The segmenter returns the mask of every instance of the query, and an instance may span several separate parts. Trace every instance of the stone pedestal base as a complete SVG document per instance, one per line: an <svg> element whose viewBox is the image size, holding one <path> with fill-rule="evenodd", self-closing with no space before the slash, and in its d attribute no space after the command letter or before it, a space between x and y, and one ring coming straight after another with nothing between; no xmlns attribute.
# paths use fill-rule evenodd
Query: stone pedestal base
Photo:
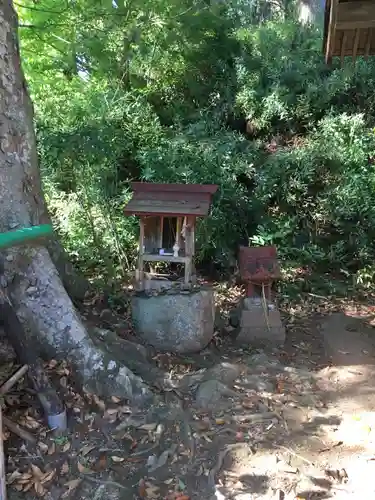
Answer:
<svg viewBox="0 0 375 500"><path fill-rule="evenodd" d="M250 345L272 346L274 347L283 345L285 341L285 330L282 324L280 314L275 305L271 303L267 303L268 311L268 327L261 299L255 298L246 298L243 302L242 309L240 315L240 332L236 339L237 344Z"/></svg>
<svg viewBox="0 0 375 500"><path fill-rule="evenodd" d="M132 298L132 315L137 333L142 339L159 350L180 353L189 353L198 352L207 346L213 337L215 310L213 289L208 288L197 291L180 291L168 290L162 294L149 296L145 294L138 294Z"/></svg>

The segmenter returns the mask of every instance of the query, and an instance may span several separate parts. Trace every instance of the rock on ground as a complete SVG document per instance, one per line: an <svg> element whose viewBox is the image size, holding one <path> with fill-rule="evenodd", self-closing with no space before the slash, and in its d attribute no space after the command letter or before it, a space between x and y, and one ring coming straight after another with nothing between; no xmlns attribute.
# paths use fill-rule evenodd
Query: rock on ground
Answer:
<svg viewBox="0 0 375 500"><path fill-rule="evenodd" d="M222 397L234 397L238 395L235 392L227 388L228 387L217 380L207 380L200 385L197 392L196 397L196 405L204 409L218 409L223 405L221 401Z"/></svg>
<svg viewBox="0 0 375 500"><path fill-rule="evenodd" d="M219 381L224 384L233 384L236 379L240 376L241 370L239 366L231 363L226 362L222 362L209 369L204 373L203 380L205 381L214 379Z"/></svg>

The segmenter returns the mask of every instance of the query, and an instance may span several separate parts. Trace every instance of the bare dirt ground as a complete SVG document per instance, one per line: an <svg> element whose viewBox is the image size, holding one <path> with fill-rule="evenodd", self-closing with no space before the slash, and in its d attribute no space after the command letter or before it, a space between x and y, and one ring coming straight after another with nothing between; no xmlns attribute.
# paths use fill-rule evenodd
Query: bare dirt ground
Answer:
<svg viewBox="0 0 375 500"><path fill-rule="evenodd" d="M284 350L260 351L237 349L229 335L230 327L225 323L216 343L200 354L182 359L168 355L153 355L153 362L168 372L176 388L156 395L154 404L147 408L136 408L114 398L104 402L89 394L81 394L72 384L69 363L49 361L46 366L55 383L59 385L69 410L69 434L58 437L44 427L40 410L26 383L20 384L5 400L6 414L21 424L37 437L37 445L24 442L5 431L9 498L15 500L22 498L117 499L221 500L344 499L375 498L375 483L370 479L375 473L375 331L371 325L373 309L348 303L320 308L320 313L290 307L284 317L288 335ZM4 347L2 351L3 379L14 369L12 353Z"/></svg>

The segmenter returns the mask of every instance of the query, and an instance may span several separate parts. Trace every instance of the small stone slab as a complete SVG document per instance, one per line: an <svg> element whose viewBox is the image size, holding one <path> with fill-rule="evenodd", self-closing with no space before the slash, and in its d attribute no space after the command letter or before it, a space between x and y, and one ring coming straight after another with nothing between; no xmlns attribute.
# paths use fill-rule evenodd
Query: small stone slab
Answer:
<svg viewBox="0 0 375 500"><path fill-rule="evenodd" d="M214 297L214 291L210 287L197 291L149 296L143 294L135 295L132 300L132 315L137 333L144 341L153 346L159 351L180 353L179 354L198 352L208 345L213 336L215 312Z"/></svg>
<svg viewBox="0 0 375 500"><path fill-rule="evenodd" d="M280 313L274 304L267 304L268 308L268 327L263 306L261 300L247 298L243 301L243 305L240 317L240 331L236 339L237 344L246 345L277 346L282 346L285 342L285 330L282 324Z"/></svg>

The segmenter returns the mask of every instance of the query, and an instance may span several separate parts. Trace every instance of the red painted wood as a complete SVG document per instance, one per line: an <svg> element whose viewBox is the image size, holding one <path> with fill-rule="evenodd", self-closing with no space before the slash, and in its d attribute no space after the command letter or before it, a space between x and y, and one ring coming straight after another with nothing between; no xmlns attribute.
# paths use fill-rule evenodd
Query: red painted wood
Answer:
<svg viewBox="0 0 375 500"><path fill-rule="evenodd" d="M156 191L144 192L136 191L133 195L132 200L156 200L169 201L169 200L181 203L185 200L194 201L198 202L203 200L204 201L210 201L212 196L208 193L188 193L182 192Z"/></svg>
<svg viewBox="0 0 375 500"><path fill-rule="evenodd" d="M268 246L266 247L240 247L239 258L239 264L241 279L246 282L250 281L253 283L269 283L280 277L280 270L277 258L277 251L275 246Z"/></svg>
<svg viewBox="0 0 375 500"><path fill-rule="evenodd" d="M170 192L193 193L207 193L213 195L217 191L218 187L217 185L192 184L162 183L133 182L132 181L131 185L134 192Z"/></svg>
<svg viewBox="0 0 375 500"><path fill-rule="evenodd" d="M210 205L213 193L217 190L218 186L214 185L186 184L162 184L152 183L132 182L132 186L134 190L133 197L128 203L124 210L125 215L140 215L138 216L162 215L167 217L182 216L191 216L195 217L208 215ZM165 202L165 206L163 208L163 202Z"/></svg>

